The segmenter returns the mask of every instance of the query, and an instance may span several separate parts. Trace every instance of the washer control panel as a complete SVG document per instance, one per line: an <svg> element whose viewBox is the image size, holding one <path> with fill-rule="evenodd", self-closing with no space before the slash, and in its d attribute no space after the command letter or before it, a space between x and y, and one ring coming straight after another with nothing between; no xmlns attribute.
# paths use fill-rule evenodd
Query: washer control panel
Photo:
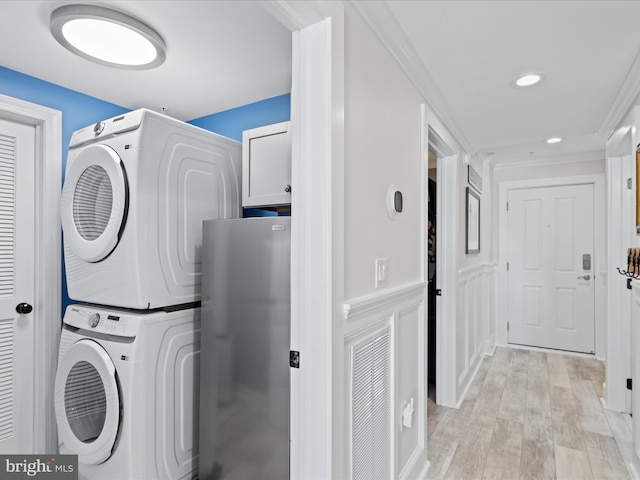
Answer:
<svg viewBox="0 0 640 480"><path fill-rule="evenodd" d="M104 310L99 307L93 307L89 305L72 305L67 308L64 318L64 323L74 327L110 335L125 337L135 337L138 333L142 319L140 315L133 314L129 312L120 312L114 309Z"/></svg>

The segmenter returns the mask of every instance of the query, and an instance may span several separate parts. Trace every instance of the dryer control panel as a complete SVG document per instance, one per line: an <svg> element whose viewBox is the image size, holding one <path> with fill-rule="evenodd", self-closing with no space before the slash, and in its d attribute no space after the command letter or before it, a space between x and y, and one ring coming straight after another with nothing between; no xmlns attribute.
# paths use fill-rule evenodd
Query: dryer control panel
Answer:
<svg viewBox="0 0 640 480"><path fill-rule="evenodd" d="M145 113L146 109L139 109L125 114L92 124L84 128L73 132L69 146L71 148L77 147L100 138L101 139L114 135L137 129L141 125L143 117Z"/></svg>
<svg viewBox="0 0 640 480"><path fill-rule="evenodd" d="M138 315L133 315L127 312L121 312L114 310L104 310L83 305L72 305L67 308L64 319L65 324L82 329L114 336L129 337L136 337L138 333L142 319Z"/></svg>

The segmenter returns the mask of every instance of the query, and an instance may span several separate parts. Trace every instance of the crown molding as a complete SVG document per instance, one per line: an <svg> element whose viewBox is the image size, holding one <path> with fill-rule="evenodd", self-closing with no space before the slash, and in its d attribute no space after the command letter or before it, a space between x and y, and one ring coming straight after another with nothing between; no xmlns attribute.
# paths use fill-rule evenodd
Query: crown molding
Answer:
<svg viewBox="0 0 640 480"><path fill-rule="evenodd" d="M435 114L449 131L465 152L472 154L479 153L460 126L452 110L445 100L438 86L422 61L388 6L388 2L379 0L365 0L357 2L349 2L369 26L376 36L396 60Z"/></svg>
<svg viewBox="0 0 640 480"><path fill-rule="evenodd" d="M308 0L304 1L294 0L274 0L267 2L258 2L263 8L288 29L293 32L307 27L343 12L343 7L342 2L335 0Z"/></svg>
<svg viewBox="0 0 640 480"><path fill-rule="evenodd" d="M596 150L597 151L571 153L546 157L539 159L532 159L528 158L524 159L517 159L510 161L498 162L493 165L494 170L500 169L519 168L531 166L554 166L558 165L596 161L604 161L606 157L604 150Z"/></svg>
<svg viewBox="0 0 640 480"><path fill-rule="evenodd" d="M597 133L602 138L607 142L620 123L634 106L640 94L640 51L631 66L627 75L603 123Z"/></svg>

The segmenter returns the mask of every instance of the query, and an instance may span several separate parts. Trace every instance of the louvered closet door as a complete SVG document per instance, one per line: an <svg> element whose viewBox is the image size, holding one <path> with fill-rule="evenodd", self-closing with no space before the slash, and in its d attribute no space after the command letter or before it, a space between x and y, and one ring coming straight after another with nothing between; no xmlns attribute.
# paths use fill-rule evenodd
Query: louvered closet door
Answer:
<svg viewBox="0 0 640 480"><path fill-rule="evenodd" d="M33 314L16 314L16 304L23 302L33 305L34 297L34 243L34 152L35 136L34 127L0 120L0 453L33 453L34 383L34 351L35 319Z"/></svg>

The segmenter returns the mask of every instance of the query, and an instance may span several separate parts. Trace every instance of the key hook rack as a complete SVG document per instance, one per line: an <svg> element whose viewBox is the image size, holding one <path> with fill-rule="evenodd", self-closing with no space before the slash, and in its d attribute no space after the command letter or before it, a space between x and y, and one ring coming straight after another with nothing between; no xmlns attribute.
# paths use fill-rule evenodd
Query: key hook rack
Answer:
<svg viewBox="0 0 640 480"><path fill-rule="evenodd" d="M628 248L627 266L627 270L622 270L618 267L617 269L618 273L627 277L630 279L640 279L640 248Z"/></svg>
<svg viewBox="0 0 640 480"><path fill-rule="evenodd" d="M635 274L635 273L624 270L622 270L618 267L617 266L617 270L620 274L633 279L640 279L640 274Z"/></svg>

